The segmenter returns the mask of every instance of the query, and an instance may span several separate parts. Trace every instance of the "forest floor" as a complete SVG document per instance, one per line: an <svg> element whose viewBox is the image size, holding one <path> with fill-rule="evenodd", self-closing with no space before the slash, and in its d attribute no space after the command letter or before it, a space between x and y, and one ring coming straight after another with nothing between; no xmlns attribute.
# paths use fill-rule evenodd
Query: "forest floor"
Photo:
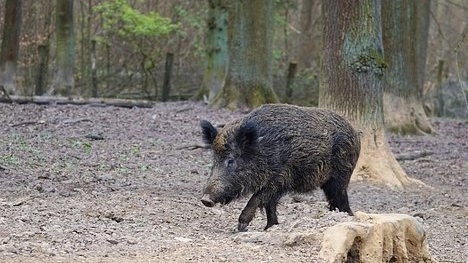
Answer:
<svg viewBox="0 0 468 263"><path fill-rule="evenodd" d="M0 104L0 262L320 262L317 254L320 249L321 234L327 227L353 218L343 213L327 211L325 199L320 191L297 198L287 196L281 200L278 210L280 224L264 231L265 215L259 211L246 233L236 232L237 219L247 200L243 199L222 207L206 208L199 200L204 184L210 172L211 153L207 150L186 148L202 142L199 121L203 118L220 125L243 115L242 113L210 109L202 104L193 102L157 103L152 109L78 106L49 106ZM409 175L422 181L433 188L416 188L399 191L366 182L352 182L349 188L350 203L353 210L368 213L404 213L418 217L426 232L430 252L439 262L468 262L468 120L433 119L432 123L439 132L438 136L389 136L390 144L395 153L430 151L432 155L401 163Z"/></svg>

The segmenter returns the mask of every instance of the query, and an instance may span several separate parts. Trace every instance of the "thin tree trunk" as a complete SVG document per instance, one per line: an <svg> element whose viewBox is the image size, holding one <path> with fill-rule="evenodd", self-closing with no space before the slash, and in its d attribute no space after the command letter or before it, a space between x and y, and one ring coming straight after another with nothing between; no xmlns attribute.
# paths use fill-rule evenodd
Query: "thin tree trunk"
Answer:
<svg viewBox="0 0 468 263"><path fill-rule="evenodd" d="M9 94L13 94L17 93L16 86L16 70L19 47L19 38L21 29L22 15L22 0L6 0L5 6L3 34L0 55L0 86L3 86Z"/></svg>
<svg viewBox="0 0 468 263"><path fill-rule="evenodd" d="M417 181L409 178L397 162L390 149L385 136L383 117L383 84L382 77L386 66L383 60L383 50L381 34L380 11L380 0L350 0L346 1L325 1L321 4L324 19L322 74L319 105L333 110L348 118L361 133L361 153L352 178L361 180L365 179L383 183L395 187L401 187Z"/></svg>
<svg viewBox="0 0 468 263"><path fill-rule="evenodd" d="M110 77L109 77L111 73L111 65L110 58L111 60L110 52L111 48L110 44L106 43L105 49L106 55L106 92L109 92L110 90Z"/></svg>
<svg viewBox="0 0 468 263"><path fill-rule="evenodd" d="M89 87L91 89L91 93L93 97L97 97L98 95L97 71L96 67L97 67L96 63L97 57L94 49L94 54L92 54L92 47L94 39L91 39L92 31L93 23L92 25L93 9L93 5L92 0L88 0L88 10L87 15L85 33L86 43L85 47L89 50L83 50L82 52L85 53L87 51L87 56L85 56L86 60L91 64L91 69L89 64L85 67L87 75L91 75L90 77L90 81L88 81ZM96 48L96 46L93 47Z"/></svg>
<svg viewBox="0 0 468 263"><path fill-rule="evenodd" d="M436 112L436 116L441 117L445 115L444 97L443 88L443 78L444 64L444 60L439 60L437 70L437 82L436 86L437 92L436 94L438 103L438 108Z"/></svg>
<svg viewBox="0 0 468 263"><path fill-rule="evenodd" d="M208 29L206 39L206 64L203 78L202 87L197 97L201 98L201 95L208 93L208 101L212 101L216 95L220 92L225 84L228 67L228 9L226 0L208 0L209 6L207 25Z"/></svg>
<svg viewBox="0 0 468 263"><path fill-rule="evenodd" d="M293 35L295 39L293 43L291 52L293 56L292 60L296 61L300 70L313 68L318 69L320 59L321 41L321 32L320 28L322 23L320 14L321 4L322 1L312 0L303 0L299 2L299 17L297 20L297 27Z"/></svg>
<svg viewBox="0 0 468 263"><path fill-rule="evenodd" d="M166 55L165 69L164 80L162 90L162 101L164 102L168 100L169 98L171 82L172 69L173 61L173 54L169 52Z"/></svg>
<svg viewBox="0 0 468 263"><path fill-rule="evenodd" d="M81 83L79 91L79 95L84 95L86 90L88 89L89 83L89 76L88 65L90 64L86 59L85 50L89 50L88 48L88 44L85 33L86 24L85 21L86 14L85 9L85 5L84 1L79 1L80 5L80 13L78 22L80 29L80 60L80 79Z"/></svg>
<svg viewBox="0 0 468 263"><path fill-rule="evenodd" d="M56 52L57 68L55 77L51 88L47 94L59 94L65 96L70 96L74 85L75 48L73 5L74 0L56 0Z"/></svg>
<svg viewBox="0 0 468 263"><path fill-rule="evenodd" d="M98 97L97 68L97 64L96 66L97 60L96 47L97 41L93 39L92 41L91 39L91 48L90 52L91 56L91 75L92 91L91 93L94 98Z"/></svg>
<svg viewBox="0 0 468 263"><path fill-rule="evenodd" d="M294 80L295 78L297 68L297 64L296 62L293 62L289 63L288 71L286 83L285 94L285 101L289 103L291 101L293 93Z"/></svg>

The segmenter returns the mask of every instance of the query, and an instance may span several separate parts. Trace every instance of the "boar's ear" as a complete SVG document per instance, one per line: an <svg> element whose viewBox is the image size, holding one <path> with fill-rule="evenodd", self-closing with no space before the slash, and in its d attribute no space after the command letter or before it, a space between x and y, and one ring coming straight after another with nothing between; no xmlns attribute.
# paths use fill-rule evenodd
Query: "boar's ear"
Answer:
<svg viewBox="0 0 468 263"><path fill-rule="evenodd" d="M242 123L241 126L240 125L237 136L236 141L238 145L243 152L254 152L258 143L258 138L259 138L258 134L257 125L254 121L249 121Z"/></svg>
<svg viewBox="0 0 468 263"><path fill-rule="evenodd" d="M209 121L203 120L200 123L200 125L202 129L202 137L204 142L210 145L212 145L214 140L217 135L218 131L217 130Z"/></svg>

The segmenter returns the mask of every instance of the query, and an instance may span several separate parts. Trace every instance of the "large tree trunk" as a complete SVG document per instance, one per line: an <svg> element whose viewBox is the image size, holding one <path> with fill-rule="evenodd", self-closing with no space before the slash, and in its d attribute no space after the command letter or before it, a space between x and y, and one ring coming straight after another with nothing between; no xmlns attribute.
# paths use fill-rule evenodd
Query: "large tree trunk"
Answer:
<svg viewBox="0 0 468 263"><path fill-rule="evenodd" d="M73 11L73 0L56 0L56 62L57 70L51 88L48 93L50 95L56 94L64 96L70 96L74 85L75 48L75 43Z"/></svg>
<svg viewBox="0 0 468 263"><path fill-rule="evenodd" d="M22 0L6 0L5 5L4 22L2 42L0 53L0 86L3 86L9 94L13 94L17 93L16 88L16 68L19 49L19 39L21 27L22 15L21 8L22 10Z"/></svg>
<svg viewBox="0 0 468 263"><path fill-rule="evenodd" d="M228 66L228 8L226 0L208 0L209 4L207 27L208 29L206 43L206 66L203 79L202 88L199 94L204 94L208 92L208 101L212 101L215 97L221 91L225 84L227 74Z"/></svg>
<svg viewBox="0 0 468 263"><path fill-rule="evenodd" d="M352 178L357 179L367 179L384 183L390 186L399 187L410 184L415 181L409 178L394 157L390 149L385 136L383 117L383 85L382 78L385 67L381 34L380 11L380 0L351 0L347 1L323 1L322 8L324 20L322 73L319 105L336 111L346 117L362 132L361 139L361 153Z"/></svg>
<svg viewBox="0 0 468 263"><path fill-rule="evenodd" d="M407 134L418 134L435 133L424 111L423 106L422 90L424 79L429 23L430 1L383 0L382 5L382 21L383 39L385 54L385 60L388 64L384 80L385 85L384 96L384 111L386 127L392 132L404 135Z"/></svg>
<svg viewBox="0 0 468 263"><path fill-rule="evenodd" d="M263 104L277 102L278 100L275 93L272 88L272 74L271 65L273 34L273 5L272 0L253 0L251 1L233 1L229 2L228 38L229 48L229 56L228 75L224 86L214 97L209 103L213 106L218 107L226 107L232 109L251 109Z"/></svg>

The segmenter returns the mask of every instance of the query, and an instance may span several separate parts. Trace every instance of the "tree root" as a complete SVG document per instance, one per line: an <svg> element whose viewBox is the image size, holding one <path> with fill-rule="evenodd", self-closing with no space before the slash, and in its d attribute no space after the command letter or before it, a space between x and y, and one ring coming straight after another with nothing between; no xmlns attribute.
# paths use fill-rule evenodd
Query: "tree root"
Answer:
<svg viewBox="0 0 468 263"><path fill-rule="evenodd" d="M361 151L359 159L351 179L354 180L368 180L379 183L383 183L392 188L401 188L409 186L426 186L423 182L409 177L396 160L386 140L385 135L383 130L362 129L361 142Z"/></svg>

